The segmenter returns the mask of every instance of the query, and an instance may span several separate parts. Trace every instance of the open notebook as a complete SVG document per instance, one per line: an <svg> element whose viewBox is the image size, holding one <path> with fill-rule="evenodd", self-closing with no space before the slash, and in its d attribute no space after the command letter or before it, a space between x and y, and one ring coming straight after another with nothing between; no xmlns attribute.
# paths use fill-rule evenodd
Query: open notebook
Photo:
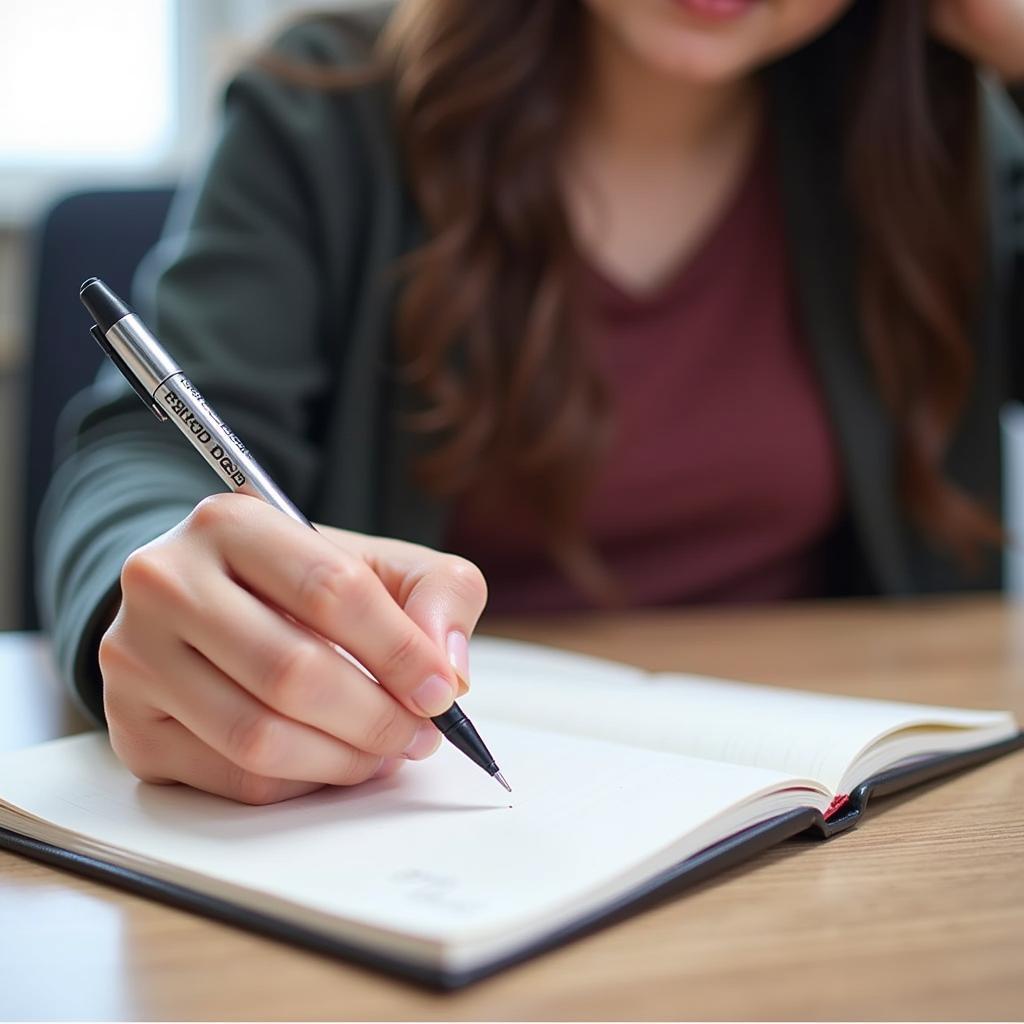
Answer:
<svg viewBox="0 0 1024 1024"><path fill-rule="evenodd" d="M427 762L407 765L397 776L350 789L330 789L268 808L247 807L185 788L141 785L115 760L102 734L86 734L0 755L0 845L250 927L446 987L464 984L591 928L667 887L701 879L807 828L826 836L855 822L871 792L891 791L1024 746L1013 715L824 696L682 675L652 675L618 664L514 642L480 639L474 645L473 693L463 701L515 789L512 798L448 744Z"/></svg>

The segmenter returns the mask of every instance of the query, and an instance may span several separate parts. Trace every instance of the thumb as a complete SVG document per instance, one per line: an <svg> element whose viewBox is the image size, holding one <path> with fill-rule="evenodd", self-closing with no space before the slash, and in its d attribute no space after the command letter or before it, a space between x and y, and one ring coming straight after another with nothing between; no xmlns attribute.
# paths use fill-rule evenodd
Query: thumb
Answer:
<svg viewBox="0 0 1024 1024"><path fill-rule="evenodd" d="M472 562L454 555L438 554L415 580L405 596L402 609L446 654L459 679L458 697L468 690L469 674L469 641L487 601L487 586L483 574Z"/></svg>
<svg viewBox="0 0 1024 1024"><path fill-rule="evenodd" d="M480 569L467 559L406 541L377 537L317 524L317 529L345 550L359 552L406 614L446 655L459 679L458 697L466 692L469 675L469 640L487 601L487 584Z"/></svg>

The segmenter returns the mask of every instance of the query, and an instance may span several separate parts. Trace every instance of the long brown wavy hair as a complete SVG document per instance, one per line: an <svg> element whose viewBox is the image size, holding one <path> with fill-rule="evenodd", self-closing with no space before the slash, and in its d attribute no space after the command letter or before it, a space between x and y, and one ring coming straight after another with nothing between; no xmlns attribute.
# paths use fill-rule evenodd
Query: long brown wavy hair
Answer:
<svg viewBox="0 0 1024 1024"><path fill-rule="evenodd" d="M607 599L615 587L582 537L581 518L585 497L606 452L612 413L605 382L590 353L574 286L576 261L559 185L558 161L581 71L586 10L581 0L402 0L377 43L372 72L274 65L276 70L308 85L349 87L376 75L388 75L411 187L428 231L426 241L405 260L396 328L404 369L422 401L413 425L434 441L416 468L422 484L438 495L456 495L482 479L502 480L535 515L553 558L590 596ZM838 79L845 187L857 230L859 288L864 342L898 445L898 488L906 513L928 536L967 561L1002 536L996 519L943 475L944 454L971 387L972 353L969 338L983 260L984 214L976 73L969 62L928 38L926 0L859 0L815 47L831 46L829 74Z"/></svg>

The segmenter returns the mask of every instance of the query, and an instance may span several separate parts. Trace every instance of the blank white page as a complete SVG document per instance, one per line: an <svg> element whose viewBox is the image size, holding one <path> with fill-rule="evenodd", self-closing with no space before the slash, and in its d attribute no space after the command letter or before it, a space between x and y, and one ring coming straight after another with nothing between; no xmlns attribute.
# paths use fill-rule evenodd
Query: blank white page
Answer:
<svg viewBox="0 0 1024 1024"><path fill-rule="evenodd" d="M907 734L920 742L921 751L956 749L954 731L962 732L961 746L975 746L1015 734L1017 728L1010 714L832 696L681 674L654 674L561 652L554 658L545 649L515 642L482 638L474 641L471 694L459 701L469 715L479 711L511 721L660 750L767 768L816 779L834 793L850 782L847 771L876 740L894 732L935 725L937 741L929 748L927 735Z"/></svg>
<svg viewBox="0 0 1024 1024"><path fill-rule="evenodd" d="M515 789L512 797L447 743L428 761L408 765L394 778L347 789L330 789L269 807L248 807L180 786L162 787L138 783L110 752L105 735L91 733L0 756L1 802L79 835L78 850L212 893L245 891L243 902L277 913L295 906L305 913L295 918L330 928L332 916L357 924L361 941L422 957L422 943L439 945L445 958L478 957L496 944L523 943L541 923L569 919L715 840L750 824L796 806L825 806L827 795L795 789L803 783L770 771L721 764L513 727L480 716L477 724ZM758 796L785 789L781 798L757 805ZM0 823L13 821L0 802ZM112 847L130 855L111 858Z"/></svg>

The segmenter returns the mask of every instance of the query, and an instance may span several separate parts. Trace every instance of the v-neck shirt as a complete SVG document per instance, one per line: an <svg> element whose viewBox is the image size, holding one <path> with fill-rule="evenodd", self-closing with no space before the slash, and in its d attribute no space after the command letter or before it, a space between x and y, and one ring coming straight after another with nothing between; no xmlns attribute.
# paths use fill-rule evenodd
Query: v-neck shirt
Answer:
<svg viewBox="0 0 1024 1024"><path fill-rule="evenodd" d="M747 601L817 596L824 590L821 546L839 518L844 499L839 460L823 398L800 330L770 140L765 136L713 227L694 251L654 289L642 295L614 281L585 258L580 279L589 344L598 345L613 395L614 441L586 504L584 524L587 539L613 574L630 605ZM479 564L489 582L489 610L501 613L575 609L588 603L546 553L538 526L513 493L495 485L457 500L444 545Z"/></svg>

